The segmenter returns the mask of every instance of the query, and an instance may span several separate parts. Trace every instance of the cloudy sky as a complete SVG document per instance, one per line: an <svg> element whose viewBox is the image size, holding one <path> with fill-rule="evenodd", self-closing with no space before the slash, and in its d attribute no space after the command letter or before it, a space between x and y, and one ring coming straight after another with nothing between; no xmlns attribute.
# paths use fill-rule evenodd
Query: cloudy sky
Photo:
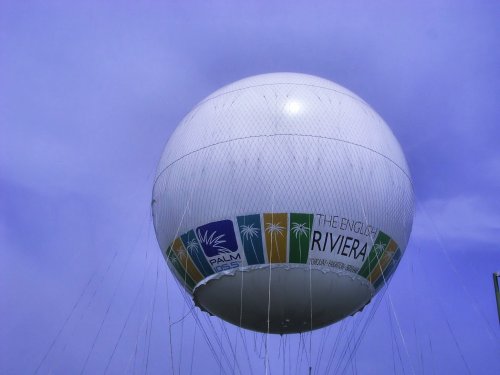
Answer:
<svg viewBox="0 0 500 375"><path fill-rule="evenodd" d="M165 144L176 125L195 104L221 86L250 75L280 71L304 72L327 78L349 88L369 103L389 124L404 149L413 178L416 197L416 215L412 238L402 263L363 333L354 330L366 322L360 316L328 331L315 333L309 357L299 361L280 348L301 352L301 339L269 338L270 371L276 374L307 370L311 363L316 373L326 373L333 342L347 343L333 336L345 332L361 339L356 355L345 361L351 373L447 373L500 374L500 337L491 274L500 270L500 68L500 3L493 1L390 1L198 1L127 2L0 1L0 300L0 374L66 373L260 373L264 371L263 336L240 332L189 308L165 267L154 236L149 209L155 168ZM216 343L228 335L233 345Z"/></svg>

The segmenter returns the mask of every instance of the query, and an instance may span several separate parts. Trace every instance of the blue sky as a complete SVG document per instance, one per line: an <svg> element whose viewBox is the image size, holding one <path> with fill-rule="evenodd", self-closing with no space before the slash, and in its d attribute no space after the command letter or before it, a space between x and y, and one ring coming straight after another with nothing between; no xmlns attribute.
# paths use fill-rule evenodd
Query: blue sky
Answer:
<svg viewBox="0 0 500 375"><path fill-rule="evenodd" d="M192 357L193 373L219 373L220 368L192 315L168 329L170 325L189 311L163 262L152 229L149 207L152 184L157 163L167 139L182 117L201 99L223 85L250 75L279 71L293 71L318 75L344 85L367 101L389 124L404 149L415 184L416 214L412 238L402 262L364 335L356 355L348 367L352 373L457 373L492 374L500 372L500 337L490 273L500 270L500 131L500 100L499 2L490 1L374 2L348 1L162 2L31 2L2 1L0 8L0 312L0 374L33 373L41 363L40 373L101 373L109 363L108 373L139 372L189 372ZM251 373L242 341L245 336L254 373L262 373L261 335L238 336L239 332L212 319L214 328L199 314L209 335L231 335L242 374ZM288 347L300 351L300 341L273 337L269 339L272 374L283 372L279 348ZM312 361L320 374L326 369L328 355L313 349ZM332 341L313 334L312 347L331 350ZM359 316L329 331L351 330L365 321ZM225 359L230 346L221 347L218 353ZM307 369L307 359L292 368ZM221 365L230 374L231 365Z"/></svg>

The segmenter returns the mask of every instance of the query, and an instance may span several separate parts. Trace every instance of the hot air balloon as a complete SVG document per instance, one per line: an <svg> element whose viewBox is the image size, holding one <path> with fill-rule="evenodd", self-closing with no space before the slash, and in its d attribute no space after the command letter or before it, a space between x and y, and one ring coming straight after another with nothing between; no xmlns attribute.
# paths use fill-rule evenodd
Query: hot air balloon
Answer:
<svg viewBox="0 0 500 375"><path fill-rule="evenodd" d="M240 327L260 332L285 334L311 331L336 322L363 309L393 274L407 246L413 221L413 190L408 166L398 141L381 117L362 99L342 86L315 76L293 73L274 73L249 77L223 87L204 99L188 113L170 137L159 163L152 193L153 222L160 248L171 271L199 308Z"/></svg>

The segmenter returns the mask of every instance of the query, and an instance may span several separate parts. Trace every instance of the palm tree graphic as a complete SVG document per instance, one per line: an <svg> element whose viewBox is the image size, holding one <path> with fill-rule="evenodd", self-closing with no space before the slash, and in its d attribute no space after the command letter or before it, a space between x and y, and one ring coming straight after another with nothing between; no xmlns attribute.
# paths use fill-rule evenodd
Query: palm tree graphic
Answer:
<svg viewBox="0 0 500 375"><path fill-rule="evenodd" d="M254 223L253 223L249 225L242 225L240 226L241 232L245 240L249 240L256 260L259 261L254 245L253 240L254 237L257 237L260 230L259 228L256 228Z"/></svg>
<svg viewBox="0 0 500 375"><path fill-rule="evenodd" d="M375 249L377 253L380 252L384 251L384 250L386 246L386 244L381 242L378 243L374 245L374 249Z"/></svg>
<svg viewBox="0 0 500 375"><path fill-rule="evenodd" d="M244 225L240 226L241 230L241 232L246 240L250 240L258 235L259 229L254 226L255 224L253 223L249 225Z"/></svg>
<svg viewBox="0 0 500 375"><path fill-rule="evenodd" d="M278 249L277 236L278 234L282 236L284 236L282 231L286 228L283 226L281 226L280 222L275 223L271 222L270 222L266 224L266 232L270 234L271 238L271 245L273 245L273 238L274 240L274 244L276 245L276 249ZM273 246L271 246L271 257L269 258L272 258L273 252ZM279 257L279 252L278 255L278 260L281 261Z"/></svg>
<svg viewBox="0 0 500 375"><path fill-rule="evenodd" d="M200 256L200 252L196 250L200 249L199 248L199 244L198 241L194 238L193 238L187 242L187 250L191 257L195 262L195 263L202 273L206 273L207 271L206 267L205 266L201 257L204 255Z"/></svg>
<svg viewBox="0 0 500 375"><path fill-rule="evenodd" d="M190 252L196 252L197 249L198 251L198 241L197 243L196 239L191 239L189 242L188 240L187 249Z"/></svg>
<svg viewBox="0 0 500 375"><path fill-rule="evenodd" d="M233 252L222 245L227 242L224 238L226 234L217 235L217 231L213 231L209 236L208 230L205 230L204 235L198 228L198 237L201 243L208 246L213 248L220 254L226 254Z"/></svg>
<svg viewBox="0 0 500 375"><path fill-rule="evenodd" d="M303 236L308 234L310 230L310 228L306 226L306 223L302 223L294 222L291 229L292 232L298 240L299 246L299 257L300 261L302 259L301 238Z"/></svg>
<svg viewBox="0 0 500 375"><path fill-rule="evenodd" d="M302 223L294 222L296 223L292 223L292 227L291 229L293 233L294 233L296 238L300 238L303 235L307 235L310 229L306 226L306 223Z"/></svg>
<svg viewBox="0 0 500 375"><path fill-rule="evenodd" d="M195 254L198 259L198 261L200 261L199 256L199 254L197 250L199 249L199 245L196 239L192 238L194 239L189 240L187 244L187 252L191 254L191 255L193 258L192 254ZM184 250L182 254L186 255ZM187 259L186 262L187 264Z"/></svg>

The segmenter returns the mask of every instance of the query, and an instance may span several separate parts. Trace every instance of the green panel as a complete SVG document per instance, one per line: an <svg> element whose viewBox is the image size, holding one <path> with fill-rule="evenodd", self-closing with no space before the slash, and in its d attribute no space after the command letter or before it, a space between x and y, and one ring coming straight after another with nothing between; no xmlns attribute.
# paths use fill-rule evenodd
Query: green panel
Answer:
<svg viewBox="0 0 500 375"><path fill-rule="evenodd" d="M393 257L390 263L384 271L383 276L379 277L378 279L373 285L376 290L380 289L390 278L396 269L402 256L402 251L398 248Z"/></svg>
<svg viewBox="0 0 500 375"><path fill-rule="evenodd" d="M379 231L378 235L374 243L367 259L362 266L358 274L366 278L377 265L382 255L390 240L389 236L381 231Z"/></svg>
<svg viewBox="0 0 500 375"><path fill-rule="evenodd" d="M289 243L290 244L289 255L289 263L299 263L306 264L308 259L309 247L311 236L311 232L313 221L313 214L297 213L290 213L290 220Z"/></svg>

